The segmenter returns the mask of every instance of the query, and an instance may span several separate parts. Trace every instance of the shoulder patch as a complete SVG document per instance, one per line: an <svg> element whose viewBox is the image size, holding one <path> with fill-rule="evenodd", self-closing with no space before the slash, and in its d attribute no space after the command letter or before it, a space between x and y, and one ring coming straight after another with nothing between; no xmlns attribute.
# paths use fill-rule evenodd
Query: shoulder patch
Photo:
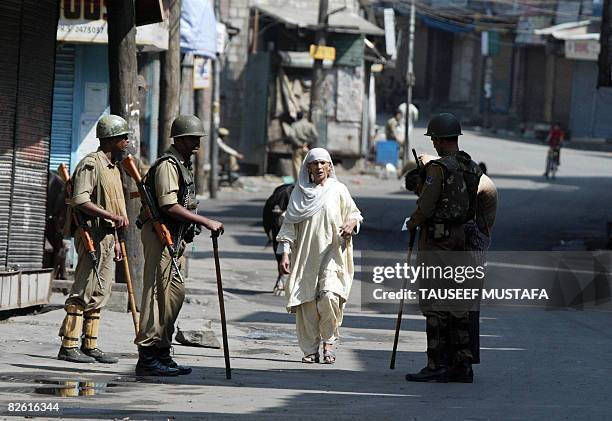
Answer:
<svg viewBox="0 0 612 421"><path fill-rule="evenodd" d="M425 180L425 183L429 185L433 184L434 178L431 176L427 176Z"/></svg>

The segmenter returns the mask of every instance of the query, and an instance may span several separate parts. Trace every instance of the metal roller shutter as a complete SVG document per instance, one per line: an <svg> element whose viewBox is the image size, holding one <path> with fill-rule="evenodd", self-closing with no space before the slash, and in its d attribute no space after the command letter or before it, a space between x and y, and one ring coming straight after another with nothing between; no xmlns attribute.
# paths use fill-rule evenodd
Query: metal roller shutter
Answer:
<svg viewBox="0 0 612 421"><path fill-rule="evenodd" d="M46 211L45 207L49 160L49 141L51 133L51 117L58 7L58 0L23 0L22 5L19 40L19 56L14 138L12 186L11 190L8 238L8 250L5 266L9 268L19 265L22 269L37 269L42 267Z"/></svg>
<svg viewBox="0 0 612 421"><path fill-rule="evenodd" d="M18 79L19 49L19 43L15 41L19 39L21 9L22 5L20 0L8 0L0 2L0 45L2 45L2 54L0 54L0 67L2 71L0 75L0 107L2 114L0 121L0 247L0 269L6 265L8 245L8 232L11 201L11 191L13 168L15 117Z"/></svg>
<svg viewBox="0 0 612 421"><path fill-rule="evenodd" d="M55 67L55 80L53 90L53 105L51 139L50 160L49 169L56 170L60 163L65 163L70 169L71 147L72 143L73 103L74 82L75 74L75 49L74 45L68 44L61 44L57 47Z"/></svg>

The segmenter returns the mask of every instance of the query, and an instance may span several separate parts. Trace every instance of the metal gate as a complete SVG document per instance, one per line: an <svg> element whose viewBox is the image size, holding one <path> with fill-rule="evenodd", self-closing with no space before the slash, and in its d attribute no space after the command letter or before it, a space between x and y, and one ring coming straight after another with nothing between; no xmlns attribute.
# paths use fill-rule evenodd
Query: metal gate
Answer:
<svg viewBox="0 0 612 421"><path fill-rule="evenodd" d="M64 163L70 168L72 144L73 120L73 99L75 75L75 46L70 44L58 44L56 52L55 73L55 80L53 90L53 100L52 123L49 169L56 170L60 163Z"/></svg>

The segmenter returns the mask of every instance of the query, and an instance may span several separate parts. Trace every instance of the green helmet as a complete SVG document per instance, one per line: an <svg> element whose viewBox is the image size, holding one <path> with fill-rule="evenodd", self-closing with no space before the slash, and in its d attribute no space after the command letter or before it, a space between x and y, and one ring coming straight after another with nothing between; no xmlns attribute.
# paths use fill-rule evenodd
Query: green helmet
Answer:
<svg viewBox="0 0 612 421"><path fill-rule="evenodd" d="M99 120L96 127L96 137L100 139L113 137L131 133L127 122L122 117L115 115L110 114L102 116Z"/></svg>
<svg viewBox="0 0 612 421"><path fill-rule="evenodd" d="M170 137L175 138L187 136L196 136L201 137L205 135L202 121L197 117L193 115L180 115L172 122Z"/></svg>
<svg viewBox="0 0 612 421"><path fill-rule="evenodd" d="M441 113L431 119L429 122L425 136L441 138L452 137L462 135L460 122L458 120L453 114L447 113Z"/></svg>

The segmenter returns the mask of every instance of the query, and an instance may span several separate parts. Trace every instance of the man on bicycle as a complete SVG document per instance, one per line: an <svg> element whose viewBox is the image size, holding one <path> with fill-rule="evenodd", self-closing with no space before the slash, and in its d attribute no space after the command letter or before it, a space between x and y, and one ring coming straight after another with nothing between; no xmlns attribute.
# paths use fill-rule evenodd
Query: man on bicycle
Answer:
<svg viewBox="0 0 612 421"><path fill-rule="evenodd" d="M546 164L546 169L544 175L547 179L548 178L551 165L549 161L552 157L555 161L556 166L560 166L560 152L561 146L565 136L565 134L559 122L556 122L550 130L546 140L549 146L548 157Z"/></svg>

